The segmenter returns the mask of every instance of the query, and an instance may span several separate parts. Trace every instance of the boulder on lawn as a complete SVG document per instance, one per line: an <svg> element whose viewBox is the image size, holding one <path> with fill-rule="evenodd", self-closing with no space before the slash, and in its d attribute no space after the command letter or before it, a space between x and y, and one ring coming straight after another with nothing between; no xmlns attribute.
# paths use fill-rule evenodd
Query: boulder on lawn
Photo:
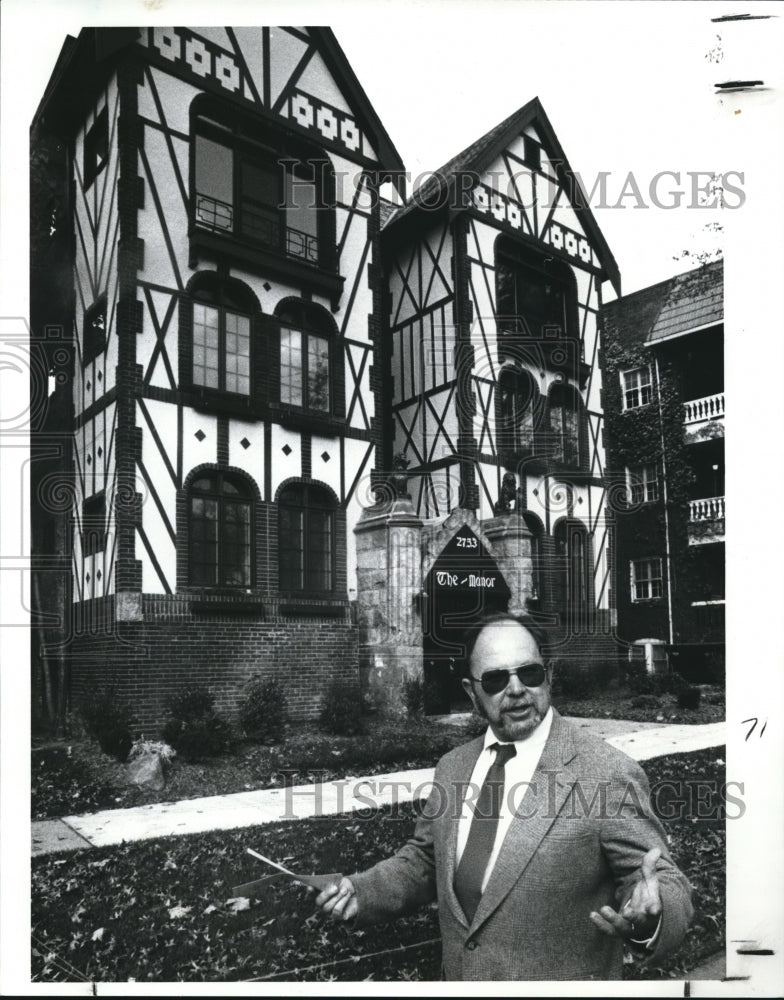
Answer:
<svg viewBox="0 0 784 1000"><path fill-rule="evenodd" d="M134 784L140 787L158 791L162 790L165 786L165 776L160 756L156 753L151 753L139 757L129 762L126 766L126 770L129 783Z"/></svg>

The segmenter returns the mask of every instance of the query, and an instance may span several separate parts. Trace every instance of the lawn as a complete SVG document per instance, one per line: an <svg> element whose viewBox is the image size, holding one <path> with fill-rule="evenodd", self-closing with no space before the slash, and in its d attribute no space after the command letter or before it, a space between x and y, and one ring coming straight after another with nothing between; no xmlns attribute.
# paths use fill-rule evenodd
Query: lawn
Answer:
<svg viewBox="0 0 784 1000"><path fill-rule="evenodd" d="M428 907L415 916L361 932L326 921L314 913L312 896L303 888L273 881L259 900L232 900L232 886L260 876L244 852L247 845L303 871L350 871L363 868L394 851L408 837L414 822L413 806L375 811L369 818L352 815L277 824L230 833L217 832L44 857L33 861L32 904L33 947L32 978L39 982L92 981L228 981L270 979L278 981L437 980L440 959L435 909ZM681 977L701 959L724 947L724 821L685 814L665 822L673 855L694 885L695 921L679 952L661 973L629 965L624 970L628 978ZM724 764L715 749L660 758L644 763L652 786L667 779L723 783Z"/></svg>
<svg viewBox="0 0 784 1000"><path fill-rule="evenodd" d="M128 785L124 766L102 753L95 742L76 733L71 739L34 748L31 765L31 818L44 819L105 809L273 787L286 780L296 783L432 766L441 755L482 730L476 718L453 726L418 720L392 722L371 716L366 719L364 733L354 736L334 736L318 731L314 724L291 725L283 742L272 747L239 740L234 754L189 764L176 757L168 773L166 787L158 793ZM697 710L678 709L674 695L647 696L647 707L638 707L627 688L614 684L605 691L583 699L553 698L557 708L566 715L654 722L708 723L724 719L723 693L718 689L706 689Z"/></svg>

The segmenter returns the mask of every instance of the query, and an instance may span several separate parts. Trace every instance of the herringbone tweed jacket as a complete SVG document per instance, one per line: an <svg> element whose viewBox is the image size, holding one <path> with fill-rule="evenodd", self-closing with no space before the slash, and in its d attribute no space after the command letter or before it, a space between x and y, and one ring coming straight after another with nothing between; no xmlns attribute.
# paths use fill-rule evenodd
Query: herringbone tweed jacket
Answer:
<svg viewBox="0 0 784 1000"><path fill-rule="evenodd" d="M551 731L538 765L506 838L470 927L453 890L457 834L462 798L483 745L482 736L444 756L436 767L433 790L409 842L392 857L351 878L357 893L358 910L355 926L393 919L437 899L443 948L443 969L446 980L545 980L620 979L623 951L621 940L602 934L589 919L589 913L608 903L617 909L637 882L642 856L653 846L663 851L657 871L663 907L661 926L649 961L656 963L680 944L692 915L690 884L670 859L663 827L650 810L648 781L638 764L600 739L582 732L555 712Z"/></svg>

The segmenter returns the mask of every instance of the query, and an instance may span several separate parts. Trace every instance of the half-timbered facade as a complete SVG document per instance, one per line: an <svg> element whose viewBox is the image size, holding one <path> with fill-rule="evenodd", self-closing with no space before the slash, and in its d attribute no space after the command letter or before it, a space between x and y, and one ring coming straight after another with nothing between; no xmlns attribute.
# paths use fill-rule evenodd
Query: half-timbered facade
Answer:
<svg viewBox="0 0 784 1000"><path fill-rule="evenodd" d="M434 533L455 509L471 514L452 578L446 565L424 562L412 586L423 593L422 613L411 621L410 655L416 660L421 627L426 677L432 675L430 703L445 707L460 691L444 672L459 656L458 630L481 608L512 607L540 612L559 636L553 651L562 656L615 655L612 635L610 552L605 485L597 321L604 280L620 286L617 268L539 101L535 98L436 172L384 228L383 241L389 295L385 314L389 408L385 428L388 462L394 454L407 473L412 507L425 535ZM485 562L486 572L471 571L473 557Z"/></svg>
<svg viewBox="0 0 784 1000"><path fill-rule="evenodd" d="M378 389L373 373L380 296L378 189L402 164L328 28L145 29L120 31L86 30L66 47L34 124L39 133L56 132L68 147L72 301L62 301L58 322L72 329L74 356L68 376L74 418L72 536L74 631L71 645L76 695L104 680L133 695L141 723L158 721L170 691L186 681L212 684L221 703L231 704L246 677L264 670L284 678L293 715L313 714L330 677L357 675L357 631L351 620L353 533L376 461Z"/></svg>
<svg viewBox="0 0 784 1000"><path fill-rule="evenodd" d="M73 424L70 468L73 624L67 643L76 700L92 687L109 683L133 701L141 725L157 726L169 696L185 683L209 683L223 708L233 709L249 676L261 672L283 679L293 716L312 717L333 677L357 678L371 699L399 707L407 683L425 675L429 709L449 709L458 690L452 680L462 626L483 607L533 608L554 625L562 655L591 655L611 631L611 599L597 323L603 281L619 285L618 271L539 101L534 99L442 168L392 217L379 196L401 177L403 164L328 28L146 28L84 31L66 44L34 123L34 140L58 146L48 168L68 185L56 231L68 276L58 284L38 271L32 287L34 336L44 340L59 327L74 351L49 350L51 370L61 367Z"/></svg>

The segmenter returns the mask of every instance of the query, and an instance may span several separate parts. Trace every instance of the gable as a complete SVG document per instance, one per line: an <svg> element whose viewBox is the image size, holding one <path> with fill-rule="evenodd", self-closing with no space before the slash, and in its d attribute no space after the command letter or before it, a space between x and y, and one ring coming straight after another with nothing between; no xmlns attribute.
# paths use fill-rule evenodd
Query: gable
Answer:
<svg viewBox="0 0 784 1000"><path fill-rule="evenodd" d="M584 222L582 206L574 206L571 195L573 189L569 172L564 176L564 165L534 122L509 138L505 147L489 164L472 193L472 206L505 227L550 247L576 264L588 265L598 269L602 266L602 246ZM534 146L539 162L536 168L527 162L526 152Z"/></svg>
<svg viewBox="0 0 784 1000"><path fill-rule="evenodd" d="M525 235L548 246L561 257L577 265L596 269L609 279L620 295L620 277L617 265L588 205L573 201L573 192L580 196L580 188L538 97L533 99L452 158L417 189L408 202L393 215L384 230L388 242L405 240L415 226L417 213L441 208L451 213L471 209L483 215L503 229ZM525 138L538 148L540 162L533 167L525 163Z"/></svg>
<svg viewBox="0 0 784 1000"><path fill-rule="evenodd" d="M260 111L284 118L291 127L308 135L325 147L369 167L378 166L385 170L403 171L403 163L329 28L259 27L213 28L147 27L138 29L136 42L145 48L151 62L203 89L255 107ZM86 48L85 28L76 49Z"/></svg>

